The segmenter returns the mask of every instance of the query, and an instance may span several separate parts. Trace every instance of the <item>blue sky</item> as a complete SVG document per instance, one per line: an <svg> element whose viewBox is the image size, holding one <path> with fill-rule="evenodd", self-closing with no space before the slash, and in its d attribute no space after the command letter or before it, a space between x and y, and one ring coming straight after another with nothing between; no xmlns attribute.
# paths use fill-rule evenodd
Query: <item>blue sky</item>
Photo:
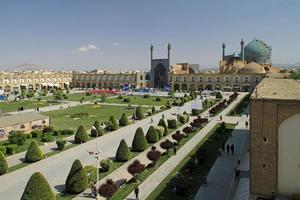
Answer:
<svg viewBox="0 0 300 200"><path fill-rule="evenodd" d="M249 1L235 0L146 0L111 0L107 1L97 0L70 0L26 1L2 0L0 4L0 69L5 69L11 66L27 63L53 67L57 69L86 69L101 68L114 70L127 69L148 69L150 64L149 55L149 46L152 41L155 46L154 56L158 58L165 57L167 53L165 47L168 41L172 43L171 58L171 63L182 62L198 63L202 66L217 66L221 55L221 45L223 41L227 44L227 53L239 50L239 42L242 37L246 43L256 37L272 45L273 50L272 59L273 63L292 63L300 61L300 1L294 0L253 0Z"/></svg>

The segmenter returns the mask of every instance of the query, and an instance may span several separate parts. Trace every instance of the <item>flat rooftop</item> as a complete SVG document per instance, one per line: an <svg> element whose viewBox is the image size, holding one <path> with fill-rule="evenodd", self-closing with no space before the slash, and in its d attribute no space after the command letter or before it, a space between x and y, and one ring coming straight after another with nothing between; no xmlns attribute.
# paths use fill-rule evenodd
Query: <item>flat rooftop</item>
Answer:
<svg viewBox="0 0 300 200"><path fill-rule="evenodd" d="M0 117L0 128L5 128L3 127L11 126L19 124L33 121L38 120L46 119L49 117L44 115L43 115L37 112L26 112L28 113L23 113L11 115Z"/></svg>
<svg viewBox="0 0 300 200"><path fill-rule="evenodd" d="M300 80L286 79L280 79L264 78L256 88L252 94L251 97L253 99L266 99L285 100L300 100Z"/></svg>

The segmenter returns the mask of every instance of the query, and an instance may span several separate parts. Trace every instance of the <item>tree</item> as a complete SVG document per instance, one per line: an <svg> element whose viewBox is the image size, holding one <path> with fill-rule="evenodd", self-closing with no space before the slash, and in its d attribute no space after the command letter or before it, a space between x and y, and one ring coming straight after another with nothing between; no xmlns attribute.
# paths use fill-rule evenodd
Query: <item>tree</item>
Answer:
<svg viewBox="0 0 300 200"><path fill-rule="evenodd" d="M8 140L10 144L24 145L23 144L25 143L26 139L26 135L21 131L10 131L9 133Z"/></svg>
<svg viewBox="0 0 300 200"><path fill-rule="evenodd" d="M102 161L101 159L100 165L103 170L103 171L108 172L111 165L112 161L108 159L103 159Z"/></svg>
<svg viewBox="0 0 300 200"><path fill-rule="evenodd" d="M40 172L37 172L33 174L32 175L27 183L27 184L21 198L21 200L54 200L56 199L50 187L50 186L45 178Z"/></svg>
<svg viewBox="0 0 300 200"><path fill-rule="evenodd" d="M168 96L173 97L174 97L175 94L173 90L171 90L168 92Z"/></svg>
<svg viewBox="0 0 300 200"><path fill-rule="evenodd" d="M144 151L147 147L147 143L146 139L144 135L143 129L140 127L136 130L132 144L132 147L133 151L139 152Z"/></svg>
<svg viewBox="0 0 300 200"><path fill-rule="evenodd" d="M165 131L164 129L164 135L167 135L168 133L168 128L166 123L164 119L160 119L159 124L158 122L158 126L160 126L164 127Z"/></svg>
<svg viewBox="0 0 300 200"><path fill-rule="evenodd" d="M100 129L100 122L97 120L96 119L93 126L98 130Z"/></svg>
<svg viewBox="0 0 300 200"><path fill-rule="evenodd" d="M79 144L87 142L88 138L88 135L86 130L83 125L80 125L77 130L76 134L75 135L75 143L79 143Z"/></svg>
<svg viewBox="0 0 300 200"><path fill-rule="evenodd" d="M27 97L30 98L34 97L34 91L33 90L29 90L27 93Z"/></svg>
<svg viewBox="0 0 300 200"><path fill-rule="evenodd" d="M73 163L70 171L68 175L66 180L65 187L67 192L73 194L77 194L83 192L86 188L88 184L88 180L87 175L80 161L78 159L73 162Z"/></svg>
<svg viewBox="0 0 300 200"><path fill-rule="evenodd" d="M155 167L156 165L157 159L158 161L161 155L161 152L155 149L157 148L154 146L150 149L152 150L147 153L147 158L152 161L152 166Z"/></svg>
<svg viewBox="0 0 300 200"><path fill-rule="evenodd" d="M21 95L24 99L26 96L26 91L27 90L23 89L21 91Z"/></svg>
<svg viewBox="0 0 300 200"><path fill-rule="evenodd" d="M140 161L139 160L135 160L131 165L129 165L127 169L128 171L133 177L134 182L135 182L139 179L137 179L138 174L139 174L144 171L145 167L145 165L140 163Z"/></svg>
<svg viewBox="0 0 300 200"><path fill-rule="evenodd" d="M121 126L125 126L129 125L129 121L127 115L124 113L123 113L119 121L119 125Z"/></svg>
<svg viewBox="0 0 300 200"><path fill-rule="evenodd" d="M147 132L146 137L148 143L154 143L158 141L159 140L159 136L154 126L150 126Z"/></svg>
<svg viewBox="0 0 300 200"><path fill-rule="evenodd" d="M104 94L102 94L101 97L102 102L105 102L107 98L108 97Z"/></svg>
<svg viewBox="0 0 300 200"><path fill-rule="evenodd" d="M7 173L8 169L8 165L4 155L3 154L1 150L0 152L0 175L2 175L6 173Z"/></svg>
<svg viewBox="0 0 300 200"><path fill-rule="evenodd" d="M136 118L139 120L145 119L143 118L145 117L144 114L143 110L141 106L140 106L136 108Z"/></svg>
<svg viewBox="0 0 300 200"><path fill-rule="evenodd" d="M156 113L156 110L154 106L152 106L152 111L151 109L153 115L154 114Z"/></svg>
<svg viewBox="0 0 300 200"><path fill-rule="evenodd" d="M56 143L59 150L63 150L67 141L63 139L59 139L55 141L57 142Z"/></svg>
<svg viewBox="0 0 300 200"><path fill-rule="evenodd" d="M223 94L222 96L221 92L217 92L216 95L217 100L218 99L222 99L223 98Z"/></svg>
<svg viewBox="0 0 300 200"><path fill-rule="evenodd" d="M113 115L109 118L110 124L110 130L113 131L118 129L119 128L119 124L118 124L116 119L114 115Z"/></svg>
<svg viewBox="0 0 300 200"><path fill-rule="evenodd" d="M120 142L119 146L116 153L116 161L122 162L127 161L130 159L130 151L126 142L123 138Z"/></svg>
<svg viewBox="0 0 300 200"><path fill-rule="evenodd" d="M25 161L29 163L36 162L42 159L43 159L43 154L38 145L36 141L34 140L33 140L28 148L28 149L25 156Z"/></svg>
<svg viewBox="0 0 300 200"><path fill-rule="evenodd" d="M118 186L111 180L113 179L108 179L105 183L101 185L98 191L100 195L108 199L112 197L114 193L118 190Z"/></svg>

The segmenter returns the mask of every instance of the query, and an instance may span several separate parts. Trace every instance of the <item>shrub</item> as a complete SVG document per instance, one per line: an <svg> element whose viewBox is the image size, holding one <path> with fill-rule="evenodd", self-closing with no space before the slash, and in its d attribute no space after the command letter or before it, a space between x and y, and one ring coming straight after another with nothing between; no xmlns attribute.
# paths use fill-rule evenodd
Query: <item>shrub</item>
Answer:
<svg viewBox="0 0 300 200"><path fill-rule="evenodd" d="M157 148L153 148L153 150L152 150L147 153L147 158L152 161L152 165L155 166L156 166L157 159L158 161L161 155L161 152L156 150L155 149Z"/></svg>
<svg viewBox="0 0 300 200"><path fill-rule="evenodd" d="M154 106L153 105L151 110L152 114L155 114L156 112L156 110Z"/></svg>
<svg viewBox="0 0 300 200"><path fill-rule="evenodd" d="M125 126L129 125L129 121L127 115L124 113L123 113L119 121L119 125L121 126Z"/></svg>
<svg viewBox="0 0 300 200"><path fill-rule="evenodd" d="M78 159L73 162L73 163L70 171L68 175L66 180L65 187L67 192L73 194L77 194L83 192L86 188L88 184L88 180L87 175L80 161Z"/></svg>
<svg viewBox="0 0 300 200"><path fill-rule="evenodd" d="M175 119L169 119L167 120L168 126L168 128L173 129L175 129L177 126L177 120Z"/></svg>
<svg viewBox="0 0 300 200"><path fill-rule="evenodd" d="M99 138L100 135L101 136L105 135L104 134L104 129L100 127L99 129L91 129L91 137L97 137L97 133Z"/></svg>
<svg viewBox="0 0 300 200"><path fill-rule="evenodd" d="M158 126L160 126L164 127L164 135L167 135L168 133L168 128L166 123L165 120L161 118L158 124Z"/></svg>
<svg viewBox="0 0 300 200"><path fill-rule="evenodd" d="M61 132L62 135L73 135L74 134L74 130L70 129L63 129Z"/></svg>
<svg viewBox="0 0 300 200"><path fill-rule="evenodd" d="M42 135L41 142L52 142L54 140L53 136L52 136L49 134L45 134L43 137Z"/></svg>
<svg viewBox="0 0 300 200"><path fill-rule="evenodd" d="M0 144L0 152L2 152L5 156L6 152L6 146L1 146Z"/></svg>
<svg viewBox="0 0 300 200"><path fill-rule="evenodd" d="M183 124L187 122L187 115L183 115L179 114L177 117L179 122Z"/></svg>
<svg viewBox="0 0 300 200"><path fill-rule="evenodd" d="M98 191L100 195L108 199L110 199L113 195L118 189L118 186L111 180L113 179L108 179L105 184L103 184L100 186Z"/></svg>
<svg viewBox="0 0 300 200"><path fill-rule="evenodd" d="M143 129L140 126L136 131L133 139L132 146L132 150L138 152L144 151L147 147L147 143L146 139L144 135Z"/></svg>
<svg viewBox="0 0 300 200"><path fill-rule="evenodd" d="M102 161L101 159L100 165L103 171L108 172L111 165L112 161L108 159L103 159Z"/></svg>
<svg viewBox="0 0 300 200"><path fill-rule="evenodd" d="M169 150L169 149L173 147L173 144L170 140L166 139L166 140L160 143L161 148L165 149L167 154L168 154Z"/></svg>
<svg viewBox="0 0 300 200"><path fill-rule="evenodd" d="M36 129L36 130L31 131L32 138L37 138L41 137L42 132L40 130Z"/></svg>
<svg viewBox="0 0 300 200"><path fill-rule="evenodd" d="M47 126L43 128L42 133L46 133L53 132L53 128L54 130L53 126Z"/></svg>
<svg viewBox="0 0 300 200"><path fill-rule="evenodd" d="M222 96L221 92L217 92L216 95L217 100L218 99L222 99L223 98L223 94Z"/></svg>
<svg viewBox="0 0 300 200"><path fill-rule="evenodd" d="M156 97L156 99L155 99L157 102L162 100L161 99L160 97Z"/></svg>
<svg viewBox="0 0 300 200"><path fill-rule="evenodd" d="M118 99L123 99L123 97L124 96L120 95L119 94Z"/></svg>
<svg viewBox="0 0 300 200"><path fill-rule="evenodd" d="M176 133L172 135L172 138L177 141L178 144L184 137L184 134L179 133L181 132L176 132Z"/></svg>
<svg viewBox="0 0 300 200"><path fill-rule="evenodd" d="M123 102L130 102L130 98L125 98L124 97Z"/></svg>
<svg viewBox="0 0 300 200"><path fill-rule="evenodd" d="M123 138L120 142L119 146L116 153L116 161L121 162L128 161L130 158L130 151L126 142Z"/></svg>
<svg viewBox="0 0 300 200"><path fill-rule="evenodd" d="M11 145L7 145L6 148L6 152L7 154L14 155L16 152L18 146L15 144L9 144Z"/></svg>
<svg viewBox="0 0 300 200"><path fill-rule="evenodd" d="M201 109L192 109L192 115L200 115L201 113Z"/></svg>
<svg viewBox="0 0 300 200"><path fill-rule="evenodd" d="M77 130L76 134L75 135L75 143L80 143L78 144L86 142L88 139L88 135L86 130L83 125L80 125Z"/></svg>
<svg viewBox="0 0 300 200"><path fill-rule="evenodd" d="M54 130L53 131L53 136L59 136L61 134L61 130L57 129L56 129Z"/></svg>
<svg viewBox="0 0 300 200"><path fill-rule="evenodd" d="M43 175L39 172L35 172L30 178L28 182L22 195L21 200L54 200L56 199L47 181Z"/></svg>
<svg viewBox="0 0 300 200"><path fill-rule="evenodd" d="M160 140L164 135L165 128L161 126L157 126L155 127L157 132L157 133L159 137Z"/></svg>
<svg viewBox="0 0 300 200"><path fill-rule="evenodd" d="M111 123L110 122L110 127L109 127L111 131L117 130L119 127L119 125L114 115L112 115L109 119L109 120Z"/></svg>
<svg viewBox="0 0 300 200"><path fill-rule="evenodd" d="M168 100L166 104L166 108L169 109L171 108L171 104L169 100Z"/></svg>
<svg viewBox="0 0 300 200"><path fill-rule="evenodd" d="M28 148L28 149L25 156L25 161L28 163L36 162L42 159L43 159L43 154L38 145L36 141L32 141L29 147Z"/></svg>
<svg viewBox="0 0 300 200"><path fill-rule="evenodd" d="M166 109L166 105L165 107L164 105L160 107L161 112L162 111Z"/></svg>
<svg viewBox="0 0 300 200"><path fill-rule="evenodd" d="M96 120L93 125L97 130L100 128L100 122L97 120Z"/></svg>
<svg viewBox="0 0 300 200"><path fill-rule="evenodd" d="M59 150L63 150L67 141L63 139L59 139L57 140L56 141L57 147Z"/></svg>
<svg viewBox="0 0 300 200"><path fill-rule="evenodd" d="M21 131L10 131L9 133L8 140L10 144L24 145L23 144L25 143L26 139L26 135Z"/></svg>
<svg viewBox="0 0 300 200"><path fill-rule="evenodd" d="M150 95L149 94L145 94L144 93L143 98L150 98Z"/></svg>
<svg viewBox="0 0 300 200"><path fill-rule="evenodd" d="M0 150L0 175L2 175L6 173L7 173L8 169L8 165L4 155Z"/></svg>
<svg viewBox="0 0 300 200"><path fill-rule="evenodd" d="M144 114L143 110L141 106L140 106L136 108L136 118L139 120L145 119L143 118L145 117Z"/></svg>
<svg viewBox="0 0 300 200"><path fill-rule="evenodd" d="M138 174L139 174L144 171L145 167L145 165L143 164L141 164L139 160L135 160L131 165L129 165L127 169L129 173L133 176L134 179L133 179L136 183L137 179Z"/></svg>
<svg viewBox="0 0 300 200"><path fill-rule="evenodd" d="M147 132L146 137L148 143L154 143L158 141L159 139L159 138L158 134L154 126L150 126Z"/></svg>

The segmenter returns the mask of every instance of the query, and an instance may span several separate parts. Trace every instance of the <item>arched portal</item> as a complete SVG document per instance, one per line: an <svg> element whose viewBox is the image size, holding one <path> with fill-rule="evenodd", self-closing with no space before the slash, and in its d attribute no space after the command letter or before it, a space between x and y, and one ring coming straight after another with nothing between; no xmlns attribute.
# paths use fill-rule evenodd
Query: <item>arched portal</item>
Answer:
<svg viewBox="0 0 300 200"><path fill-rule="evenodd" d="M300 113L294 115L283 121L280 125L278 129L278 193L285 195L290 196L294 194L300 193L300 169L299 171L300 163L300 136L299 132L300 128Z"/></svg>
<svg viewBox="0 0 300 200"><path fill-rule="evenodd" d="M187 85L186 84L182 84L181 86L181 90L186 91L187 89Z"/></svg>
<svg viewBox="0 0 300 200"><path fill-rule="evenodd" d="M159 63L158 66L157 64L154 70L154 86L160 88L164 87L163 86L168 84L168 72L166 68L163 64Z"/></svg>

